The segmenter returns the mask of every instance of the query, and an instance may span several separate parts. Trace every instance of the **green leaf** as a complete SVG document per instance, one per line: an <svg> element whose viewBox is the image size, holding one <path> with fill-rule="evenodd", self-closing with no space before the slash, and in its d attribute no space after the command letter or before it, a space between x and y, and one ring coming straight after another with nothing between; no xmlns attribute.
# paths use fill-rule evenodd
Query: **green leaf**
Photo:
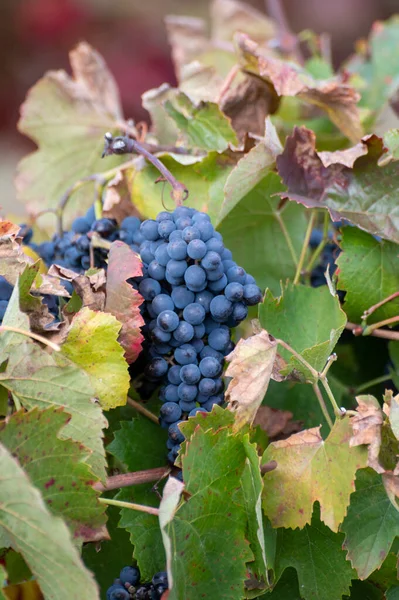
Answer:
<svg viewBox="0 0 399 600"><path fill-rule="evenodd" d="M57 436L70 419L69 415L59 408L51 407L41 412L36 408L26 413L22 411L13 414L0 432L0 441L18 461L34 486L40 490L43 499L47 504L50 511L56 515L63 517L75 538L80 538L84 541L95 541L104 538L106 517L104 507L96 501L99 495L92 487L94 481L89 466L83 462L87 459L89 451L81 445L68 439L62 440Z"/></svg>
<svg viewBox="0 0 399 600"><path fill-rule="evenodd" d="M318 427L295 434L286 439L271 443L263 455L262 464L274 460L278 463L276 469L264 475L263 509L274 527L303 527L311 521L314 502L320 502L321 519L332 531L337 531L346 514L350 496L354 489L354 481L357 470L367 465L367 450L365 446L349 447L349 441L352 435L352 431L348 417L336 421L326 441L321 438Z"/></svg>
<svg viewBox="0 0 399 600"><path fill-rule="evenodd" d="M344 227L341 245L343 250L337 260L338 270L338 289L346 291L343 307L350 322L360 323L364 311L388 297L399 289L399 269L398 246L390 242L384 241L379 242L372 236L356 228L350 227ZM398 315L399 310L399 297L382 306L370 315L366 322L373 323Z"/></svg>
<svg viewBox="0 0 399 600"><path fill-rule="evenodd" d="M224 200L218 220L218 223L223 220L250 191L267 176L271 168L275 162L276 156L282 152L282 147L275 128L268 117L266 121L265 139L260 142L252 148L241 158L227 179L224 191Z"/></svg>
<svg viewBox="0 0 399 600"><path fill-rule="evenodd" d="M140 416L131 421L122 421L120 430L116 432L114 440L107 448L110 453L127 466L127 470L133 472L162 466L166 464L166 444L167 436L165 431L151 421ZM126 529L130 535L130 540L134 547L134 557L137 561L144 580L150 580L155 573L165 569L165 557L158 520L156 516L127 509L121 509L119 527ZM152 482L122 489L115 498L119 500L159 507L159 498Z"/></svg>
<svg viewBox="0 0 399 600"><path fill-rule="evenodd" d="M352 578L356 577L356 573L350 568L350 563L345 560L345 554L342 550L343 535L333 532L319 521L317 508L313 515L311 524L307 524L302 530L279 529L277 537L276 569L279 574L289 567L294 567L297 572L301 594L304 600L341 600L342 594L349 594L349 588Z"/></svg>
<svg viewBox="0 0 399 600"><path fill-rule="evenodd" d="M130 379L123 349L118 342L118 335L121 329L121 323L111 314L92 310L85 306L75 315L69 328L67 338L62 346L62 353L74 363L83 369L89 376L92 387L102 406L105 410L126 404L127 395L130 385Z"/></svg>
<svg viewBox="0 0 399 600"><path fill-rule="evenodd" d="M73 74L71 78L65 71L50 71L31 89L26 100L21 109L21 118L18 125L20 132L32 139L40 148L20 161L16 183L19 199L29 204L32 210L42 210L46 207L55 207L66 190L78 180L84 177L113 167L124 161L124 157L115 156L107 160L106 166L101 160L104 132L110 130L116 133L122 117L119 95L114 79L108 70L102 57L84 41L71 51L70 58ZM88 206L92 203L93 184L85 187L82 193L74 195L72 201L68 203L67 214L72 216L83 204Z"/></svg>
<svg viewBox="0 0 399 600"><path fill-rule="evenodd" d="M77 600L82 598L99 599L99 593L92 575L83 565L65 523L58 517L52 516L45 505L39 491L32 485L18 463L4 447L0 444L0 532L5 532L13 548L22 554L33 573L37 578L45 598L49 600Z"/></svg>
<svg viewBox="0 0 399 600"><path fill-rule="evenodd" d="M187 95L181 92L174 95L173 99L169 99L164 103L164 107L169 116L174 120L179 130L186 138L189 146L201 149L212 151L222 152L228 148L229 143L235 146L238 146L238 140L229 120L222 112L217 104L210 102L202 102L197 106L191 101Z"/></svg>
<svg viewBox="0 0 399 600"><path fill-rule="evenodd" d="M266 293L263 304L259 305L259 318L262 326L275 337L281 339L287 343L297 352L317 371L321 371L334 348L346 324L345 314L342 310L337 296L332 296L327 286L316 288L288 284L282 291L282 295L275 299L269 290ZM289 362L283 373L288 374L295 369L307 379L313 381L310 371L296 358L289 354L286 350L282 349L281 353Z"/></svg>
<svg viewBox="0 0 399 600"><path fill-rule="evenodd" d="M277 174L270 172L246 194L228 214L218 226L219 231L223 235L225 246L231 250L235 261L243 267L256 278L258 285L263 288L268 287L277 294L280 289L280 281L289 278L293 278L296 270L296 264L302 246L307 224L305 211L301 206L289 202L280 206L281 201L278 195L285 190Z"/></svg>
<svg viewBox="0 0 399 600"><path fill-rule="evenodd" d="M398 73L395 64L399 56L399 20L396 15L390 19L373 27L367 50L367 60L363 60L356 56L347 65L348 69L358 76L362 77L361 94L361 99L360 104L369 109L377 110L385 103L397 88L398 82Z"/></svg>
<svg viewBox="0 0 399 600"><path fill-rule="evenodd" d="M385 132L383 137L384 145L387 149L387 153L380 161L380 165L382 161L385 164L391 160L399 160L399 129L392 129Z"/></svg>
<svg viewBox="0 0 399 600"><path fill-rule="evenodd" d="M395 586L393 587L392 587L387 591L385 596L386 600L399 600L399 586Z"/></svg>
<svg viewBox="0 0 399 600"><path fill-rule="evenodd" d="M366 581L353 580L351 586L351 592L350 596L343 596L344 600L386 600L386 598L381 589L380 589L371 583Z"/></svg>
<svg viewBox="0 0 399 600"><path fill-rule="evenodd" d="M102 541L101 545L97 544L84 544L82 551L82 557L86 567L92 571L99 586L103 597L105 598L106 591L112 583L113 579L117 577L121 569L130 563L133 551L133 547L131 546L128 533L123 529L118 528L117 524L119 519L119 511L116 507L108 506L107 511L108 520L107 523L107 529L111 539L106 541Z"/></svg>
<svg viewBox="0 0 399 600"><path fill-rule="evenodd" d="M245 563L254 559L245 538L246 517L240 485L240 481L246 462L246 452L240 436L232 436L226 427L215 432L198 428L186 446L186 453L182 455L184 487L190 495L188 500L179 506L172 521L164 528L171 542L171 570L174 583L169 595L169 600L198 600L199 590L203 598L224 598L228 600L242 600L246 570Z"/></svg>
<svg viewBox="0 0 399 600"><path fill-rule="evenodd" d="M344 547L348 552L348 556L360 579L366 579L372 572L380 567L386 557L395 538L399 533L399 513L388 498L380 475L369 468L358 472L356 479L356 490L352 495L347 515L340 529L345 533Z"/></svg>
<svg viewBox="0 0 399 600"><path fill-rule="evenodd" d="M28 409L36 407L44 409L51 405L61 407L72 416L70 421L62 430L60 436L65 439L71 438L75 441L82 443L91 453L86 462L90 465L94 475L100 479L105 481L105 455L102 439L102 430L107 426L107 422L98 404L93 401L94 393L87 374L59 353L50 354L41 349L38 345L24 335L5 332L0 337L0 363L6 363L0 375L0 384L18 398L23 406ZM17 284L14 289L2 324L29 330L29 319L19 309L19 289Z"/></svg>
<svg viewBox="0 0 399 600"><path fill-rule="evenodd" d="M223 198L223 188L227 178L236 161L228 154L219 154L211 151L205 159L190 165L184 165L180 164L170 156L166 155L161 158L162 162L173 174L175 178L184 183L191 192L189 203L191 207L207 212L214 221L219 213ZM155 183L159 176L159 172L153 167L144 163L143 167L137 171L133 179L132 196L133 201L140 213L150 218L154 218L164 207L163 203L170 207L172 201L169 197L171 189L168 183Z"/></svg>
<svg viewBox="0 0 399 600"><path fill-rule="evenodd" d="M268 587L270 584L268 574L269 567L267 560L265 544L265 533L263 525L263 518L261 504L261 499L263 488L263 483L260 470L260 465L261 461L257 451L256 445L249 442L249 435L243 436L243 442L247 457L246 464L242 475L241 482L244 499L244 504L246 511L248 522L248 533L246 537L250 543L250 547L254 557L254 561L249 564L248 568L250 572L251 588L252 596L247 590L247 598L252 598L257 595L260 589Z"/></svg>

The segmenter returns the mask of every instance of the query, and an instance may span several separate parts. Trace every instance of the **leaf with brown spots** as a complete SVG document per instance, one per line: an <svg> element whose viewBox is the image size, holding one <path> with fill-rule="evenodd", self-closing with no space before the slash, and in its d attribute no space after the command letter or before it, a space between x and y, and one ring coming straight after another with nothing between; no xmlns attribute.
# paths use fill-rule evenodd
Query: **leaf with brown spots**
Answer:
<svg viewBox="0 0 399 600"><path fill-rule="evenodd" d="M39 490L31 482L18 462L4 446L0 443L0 536L3 540L5 533L8 545L21 554L32 573L37 579L44 597L49 600L68 600L82 598L93 600L100 600L99 591L92 574L85 568L67 527L61 518L51 514L44 502Z"/></svg>
<svg viewBox="0 0 399 600"><path fill-rule="evenodd" d="M380 405L375 397L368 395L361 395L356 398L358 404L357 415L351 417L350 421L353 430L353 434L349 443L351 447L366 445L368 446L368 466L372 467L377 473L382 473L386 470L379 464L379 457L381 445L381 429L383 422L383 414Z"/></svg>
<svg viewBox="0 0 399 600"><path fill-rule="evenodd" d="M278 467L264 476L265 488L263 498L263 507L274 527L303 527L311 521L313 506L317 500L320 504L321 519L332 531L337 531L345 516L350 496L354 489L354 481L357 470L366 466L367 450L363 447L351 448L349 444L352 431L348 418L337 420L326 441L321 438L318 427L303 431L292 436L285 440L274 442L267 448L262 459L262 464L275 460Z"/></svg>
<svg viewBox="0 0 399 600"><path fill-rule="evenodd" d="M97 541L107 538L105 507L96 501L99 495L92 487L95 481L88 465L84 462L91 453L84 445L68 439L60 439L59 433L71 419L70 415L60 408L54 406L45 410L35 408L28 412L20 411L12 415L0 431L0 441L19 462L32 483L39 489L50 511L55 515L63 518L74 536L84 542Z"/></svg>
<svg viewBox="0 0 399 600"><path fill-rule="evenodd" d="M225 396L230 410L235 413L235 429L238 430L246 424L252 424L259 407L266 393L273 372L277 351L277 342L263 329L261 332L246 339L241 339L232 353L227 356L226 360L230 363L226 371L226 376L232 378L227 388Z"/></svg>
<svg viewBox="0 0 399 600"><path fill-rule="evenodd" d="M126 280L142 275L142 264L139 255L134 252L124 242L116 241L111 246L109 253L108 262L105 311L115 316L122 325L119 341L125 351L125 358L129 364L135 361L141 351L141 346L143 339L140 328L145 324L139 310L143 300L139 293Z"/></svg>

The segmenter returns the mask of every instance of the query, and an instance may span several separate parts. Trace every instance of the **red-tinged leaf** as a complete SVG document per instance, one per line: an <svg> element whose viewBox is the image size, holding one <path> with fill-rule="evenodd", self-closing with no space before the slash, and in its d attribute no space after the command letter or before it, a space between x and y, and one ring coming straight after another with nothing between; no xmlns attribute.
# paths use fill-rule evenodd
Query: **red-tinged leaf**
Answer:
<svg viewBox="0 0 399 600"><path fill-rule="evenodd" d="M293 435L287 439L270 444L262 458L262 465L275 459L277 468L266 474L264 480L263 506L274 527L284 527L288 528L303 527L311 522L313 506L316 501L320 502L321 519L332 531L337 531L345 516L350 496L355 489L354 482L357 469L367 466L367 452L365 447L350 448L349 442L352 432L348 417L336 422L327 439L323 440L317 427Z"/></svg>
<svg viewBox="0 0 399 600"><path fill-rule="evenodd" d="M115 316L122 324L122 329L119 337L119 341L125 351L125 357L129 364L135 361L141 351L141 346L143 339L140 329L144 322L140 312L140 306L143 300L139 293L126 281L130 278L140 276L142 272L142 264L139 255L134 252L123 242L117 241L112 244L109 252L106 291L106 299L105 310Z"/></svg>
<svg viewBox="0 0 399 600"><path fill-rule="evenodd" d="M383 414L381 408L377 399L370 395L361 395L356 398L358 405L357 414L351 417L351 424L353 432L350 442L351 447L368 445L368 465L374 469L378 473L382 473L386 470L379 464L379 457L381 445L381 429L383 422Z"/></svg>

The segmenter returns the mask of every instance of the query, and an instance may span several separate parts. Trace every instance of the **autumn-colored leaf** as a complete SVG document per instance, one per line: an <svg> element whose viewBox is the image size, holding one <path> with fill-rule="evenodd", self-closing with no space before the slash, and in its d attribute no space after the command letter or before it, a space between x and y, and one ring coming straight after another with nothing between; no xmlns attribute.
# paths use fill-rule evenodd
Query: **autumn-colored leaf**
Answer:
<svg viewBox="0 0 399 600"><path fill-rule="evenodd" d="M122 324L122 329L119 337L119 341L125 351L125 357L129 364L135 361L140 353L143 339L140 329L144 322L140 312L140 306L143 300L139 293L126 281L130 278L142 275L142 269L140 257L122 242L117 241L112 244L109 252L107 276L105 310L115 316Z"/></svg>
<svg viewBox="0 0 399 600"><path fill-rule="evenodd" d="M72 282L75 290L82 300L82 305L89 308L92 310L104 310L105 300L105 284L106 280L105 273L103 269L98 270L94 273L87 275L80 274L61 266L55 264L50 267L49 272L52 276Z"/></svg>
<svg viewBox="0 0 399 600"><path fill-rule="evenodd" d="M261 332L254 335L247 339L241 339L232 353L227 356L226 360L230 363L226 371L226 377L232 377L227 389L225 396L229 409L235 413L235 426L237 430L247 423L251 424L267 390L273 371L277 350L277 342L263 329Z"/></svg>
<svg viewBox="0 0 399 600"><path fill-rule="evenodd" d="M103 207L102 213L104 217L116 220L119 225L125 217L134 215L135 216L140 216L132 202L131 193L131 189L134 172L134 168L131 169L125 169L122 171L118 171L114 178L110 180L106 187L104 192Z"/></svg>
<svg viewBox="0 0 399 600"><path fill-rule="evenodd" d="M349 444L352 431L348 417L336 422L327 439L323 440L319 432L320 426L293 435L285 440L274 442L267 448L262 460L262 464L275 460L278 467L264 476L265 486L263 497L263 506L274 527L303 527L311 522L314 501L320 502L321 519L332 531L337 531L345 516L350 496L354 489L354 481L357 469L366 467L367 452L364 447L351 448Z"/></svg>
<svg viewBox="0 0 399 600"><path fill-rule="evenodd" d="M254 420L253 425L255 426L259 425L263 431L265 431L269 439L283 439L294 433L301 431L303 427L303 422L293 420L293 413L286 410L281 410L265 405L259 407Z"/></svg>
<svg viewBox="0 0 399 600"><path fill-rule="evenodd" d="M357 415L351 417L351 422L353 433L349 443L351 447L366 445L368 446L368 465L374 469L378 473L382 473L386 470L379 464L379 456L381 444L381 428L383 421L383 414L379 403L372 395L361 395L356 398L358 404Z"/></svg>
<svg viewBox="0 0 399 600"><path fill-rule="evenodd" d="M322 80L318 81L313 79L311 75L297 65L266 54L263 49L246 35L239 33L234 37L241 52L245 67L271 82L279 96L296 96L301 99L324 110L335 125L352 141L356 143L362 136L362 130L357 103L361 96L350 86L338 80L331 79L327 81Z"/></svg>

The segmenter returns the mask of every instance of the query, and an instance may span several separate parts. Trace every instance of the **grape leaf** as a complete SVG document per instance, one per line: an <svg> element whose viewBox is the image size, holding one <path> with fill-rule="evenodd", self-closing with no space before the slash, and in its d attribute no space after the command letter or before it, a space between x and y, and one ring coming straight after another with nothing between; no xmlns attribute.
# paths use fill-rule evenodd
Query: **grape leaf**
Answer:
<svg viewBox="0 0 399 600"><path fill-rule="evenodd" d="M259 305L259 318L262 326L272 335L286 342L308 362L316 371L321 371L334 348L346 324L345 314L342 310L337 296L332 296L327 286L316 288L288 284L282 291L281 296L275 299L268 289L265 295L263 304ZM295 370L309 381L314 381L312 374L298 359L289 354L286 350L282 349L281 354L289 364L280 372L286 375Z"/></svg>
<svg viewBox="0 0 399 600"><path fill-rule="evenodd" d="M218 220L218 222L222 221L249 192L266 177L275 162L277 155L282 152L282 147L276 130L269 118L266 118L265 138L247 152L239 161L227 179L224 191L224 200Z"/></svg>
<svg viewBox="0 0 399 600"><path fill-rule="evenodd" d="M399 513L388 498L380 475L368 468L358 471L356 478L356 490L351 496L350 504L347 515L340 528L345 534L344 548L347 552L347 557L357 572L360 579L366 579L374 570L379 569L387 555L395 538L399 533Z"/></svg>
<svg viewBox="0 0 399 600"><path fill-rule="evenodd" d="M262 464L275 460L278 467L264 476L265 487L263 497L263 509L274 527L303 527L311 521L314 502L320 502L321 519L332 531L337 531L345 516L350 496L354 489L354 481L357 470L366 466L367 460L367 450L363 447L349 448L349 442L352 432L348 417L335 422L335 424L328 437L325 441L321 438L318 427L295 434L286 439L271 443L263 455Z"/></svg>
<svg viewBox="0 0 399 600"><path fill-rule="evenodd" d="M342 594L349 594L349 587L351 583L351 579L356 577L356 573L345 558L345 554L342 549L343 535L332 531L319 520L317 507L316 507L310 524L306 524L302 530L278 529L277 536L276 569L278 575L289 567L294 567L297 572L301 596L306 600L341 600Z"/></svg>
<svg viewBox="0 0 399 600"><path fill-rule="evenodd" d="M286 203L280 206L280 200L278 196L284 189L277 174L270 172L256 185L250 190L219 224L218 228L224 239L225 246L231 250L235 261L255 277L259 286L263 288L268 287L277 294L280 289L280 281L294 277L296 269L296 263L302 246L307 224L305 212L303 208L293 203ZM226 198L225 203L230 201Z"/></svg>
<svg viewBox="0 0 399 600"><path fill-rule="evenodd" d="M18 196L22 201L28 203L33 211L56 205L64 192L79 179L105 169L101 159L104 132L108 129L116 133L119 124L123 119L118 90L114 78L108 70L103 59L89 44L82 42L69 54L73 76L71 77L64 71L50 71L31 89L26 100L21 109L21 118L18 125L20 132L31 138L40 148L20 161L16 181ZM92 201L93 187L90 185L85 187L81 194L77 193L67 207L67 214L72 215L84 203L87 207ZM123 162L123 157L115 156L107 163L107 170Z"/></svg>
<svg viewBox="0 0 399 600"><path fill-rule="evenodd" d="M387 591L385 596L386 600L399 600L399 586L395 586L393 587L392 587Z"/></svg>
<svg viewBox="0 0 399 600"><path fill-rule="evenodd" d="M235 415L235 422L234 427L236 431L246 424L251 425L266 392L273 373L277 351L277 342L263 329L261 332L246 339L240 339L233 352L225 358L229 363L225 375L232 378L225 393L225 398L229 408Z"/></svg>
<svg viewBox="0 0 399 600"><path fill-rule="evenodd" d="M125 465L129 471L143 470L162 466L166 464L166 442L167 436L165 431L148 419L139 416L131 421L122 421L120 430L116 431L114 439L108 447L108 451ZM134 557L137 561L144 581L151 579L155 572L165 569L165 557L158 520L156 516L121 508L119 527L126 529L130 535L130 540L134 547ZM154 483L137 485L123 489L115 496L117 500L128 501L151 506L159 506L158 494L153 490Z"/></svg>
<svg viewBox="0 0 399 600"><path fill-rule="evenodd" d="M171 567L174 585L169 595L169 600L185 599L189 600L198 599L199 589L204 598L216 598L223 597L230 600L241 600L246 576L245 563L254 559L245 538L246 517L240 485L240 481L246 462L246 454L241 437L231 435L226 427L217 432L207 431L197 428L186 447L186 452L182 457L185 490L191 495L188 500L179 506L172 521L164 528L171 542Z"/></svg>
<svg viewBox="0 0 399 600"><path fill-rule="evenodd" d="M220 153L227 149L230 144L237 146L238 142L236 135L230 124L229 120L215 103L203 102L196 107L188 96L180 92L175 94L172 98L165 101L164 107L169 116L174 120L179 130L187 140L189 146L210 151L215 150Z"/></svg>
<svg viewBox="0 0 399 600"><path fill-rule="evenodd" d="M298 65L285 60L281 60L266 54L263 48L250 39L248 35L237 33L235 39L246 68L271 82L279 96L293 96L318 107L325 111L333 123L351 140L356 143L362 135L362 129L359 112L357 105L360 95L352 87L337 80L317 81L307 72Z"/></svg>
<svg viewBox="0 0 399 600"><path fill-rule="evenodd" d="M68 439L63 440L58 437L59 431L70 421L70 416L59 408L52 407L40 412L37 408L25 413L21 411L13 414L0 432L0 441L19 462L32 483L39 489L43 498L51 512L64 518L75 537L87 541L98 541L106 535L105 523L106 519L104 507L96 501L99 495L93 488L93 476L87 464L84 463L89 453L82 445Z"/></svg>
<svg viewBox="0 0 399 600"><path fill-rule="evenodd" d="M5 531L12 547L23 555L32 572L37 578L45 598L49 600L77 600L81 598L99 599L99 593L92 575L83 565L66 526L61 519L50 514L39 492L30 482L19 464L0 443L0 531Z"/></svg>
<svg viewBox="0 0 399 600"><path fill-rule="evenodd" d="M367 232L395 242L399 242L399 214L396 202L399 179L398 170L395 162L380 166L380 160L383 159L385 150L382 139L374 135L362 139L368 150L367 154L356 159L352 169L339 164L333 164L326 168L316 150L316 135L304 127L295 127L292 135L288 137L283 153L277 158L278 171L288 188L287 197L307 207L327 208L335 221L344 218Z"/></svg>
<svg viewBox="0 0 399 600"><path fill-rule="evenodd" d="M210 152L207 157L200 162L188 165L179 164L172 156L164 155L161 162L173 173L174 177L185 184L188 189L193 191L190 197L190 206L208 213L214 221L219 213L223 195L223 187L230 172L236 161L230 154L219 154L215 152ZM171 189L169 184L155 183L160 173L153 167L143 163L142 168L138 168L133 181L132 194L134 204L140 213L150 218L154 218L164 207L163 203L168 202L169 194Z"/></svg>
<svg viewBox="0 0 399 600"><path fill-rule="evenodd" d="M80 369L59 353L49 354L28 338L17 333L5 332L0 337L0 362L6 364L0 375L0 385L3 386L19 399L22 405L28 409L36 407L44 409L50 404L64 408L72 417L70 422L62 429L61 436L81 443L92 452L86 462L91 467L93 474L101 480L105 480L105 455L102 439L102 429L107 426L107 422L98 404L93 401L94 394L88 376ZM7 308L3 324L29 331L29 318L19 311L19 286L16 285Z"/></svg>
<svg viewBox="0 0 399 600"><path fill-rule="evenodd" d="M301 600L301 597L299 593L298 580L297 574L295 569L291 567L285 569L272 591L261 597L265 600Z"/></svg>
<svg viewBox="0 0 399 600"><path fill-rule="evenodd" d="M89 376L92 387L102 406L105 410L126 404L126 399L130 384L130 377L128 371L128 366L123 355L123 350L117 339L122 325L113 315L101 312L93 311L84 306L74 317L69 328L66 340L62 345L62 353L74 363L83 369Z"/></svg>
<svg viewBox="0 0 399 600"><path fill-rule="evenodd" d="M356 228L344 227L341 245L342 251L337 260L338 270L338 289L346 291L343 307L350 321L359 324L364 311L399 290L399 269L398 246L390 242L384 241L379 242L370 235ZM368 317L367 323L374 323L397 315L399 311L399 297L380 307Z"/></svg>
<svg viewBox="0 0 399 600"><path fill-rule="evenodd" d="M122 329L119 338L119 342L125 350L125 357L129 364L136 360L141 351L143 338L140 328L145 324L140 312L140 306L143 300L139 293L127 282L129 278L142 276L142 264L139 256L135 253L123 242L116 241L111 246L108 257L108 261L105 310L115 316L122 324Z"/></svg>

